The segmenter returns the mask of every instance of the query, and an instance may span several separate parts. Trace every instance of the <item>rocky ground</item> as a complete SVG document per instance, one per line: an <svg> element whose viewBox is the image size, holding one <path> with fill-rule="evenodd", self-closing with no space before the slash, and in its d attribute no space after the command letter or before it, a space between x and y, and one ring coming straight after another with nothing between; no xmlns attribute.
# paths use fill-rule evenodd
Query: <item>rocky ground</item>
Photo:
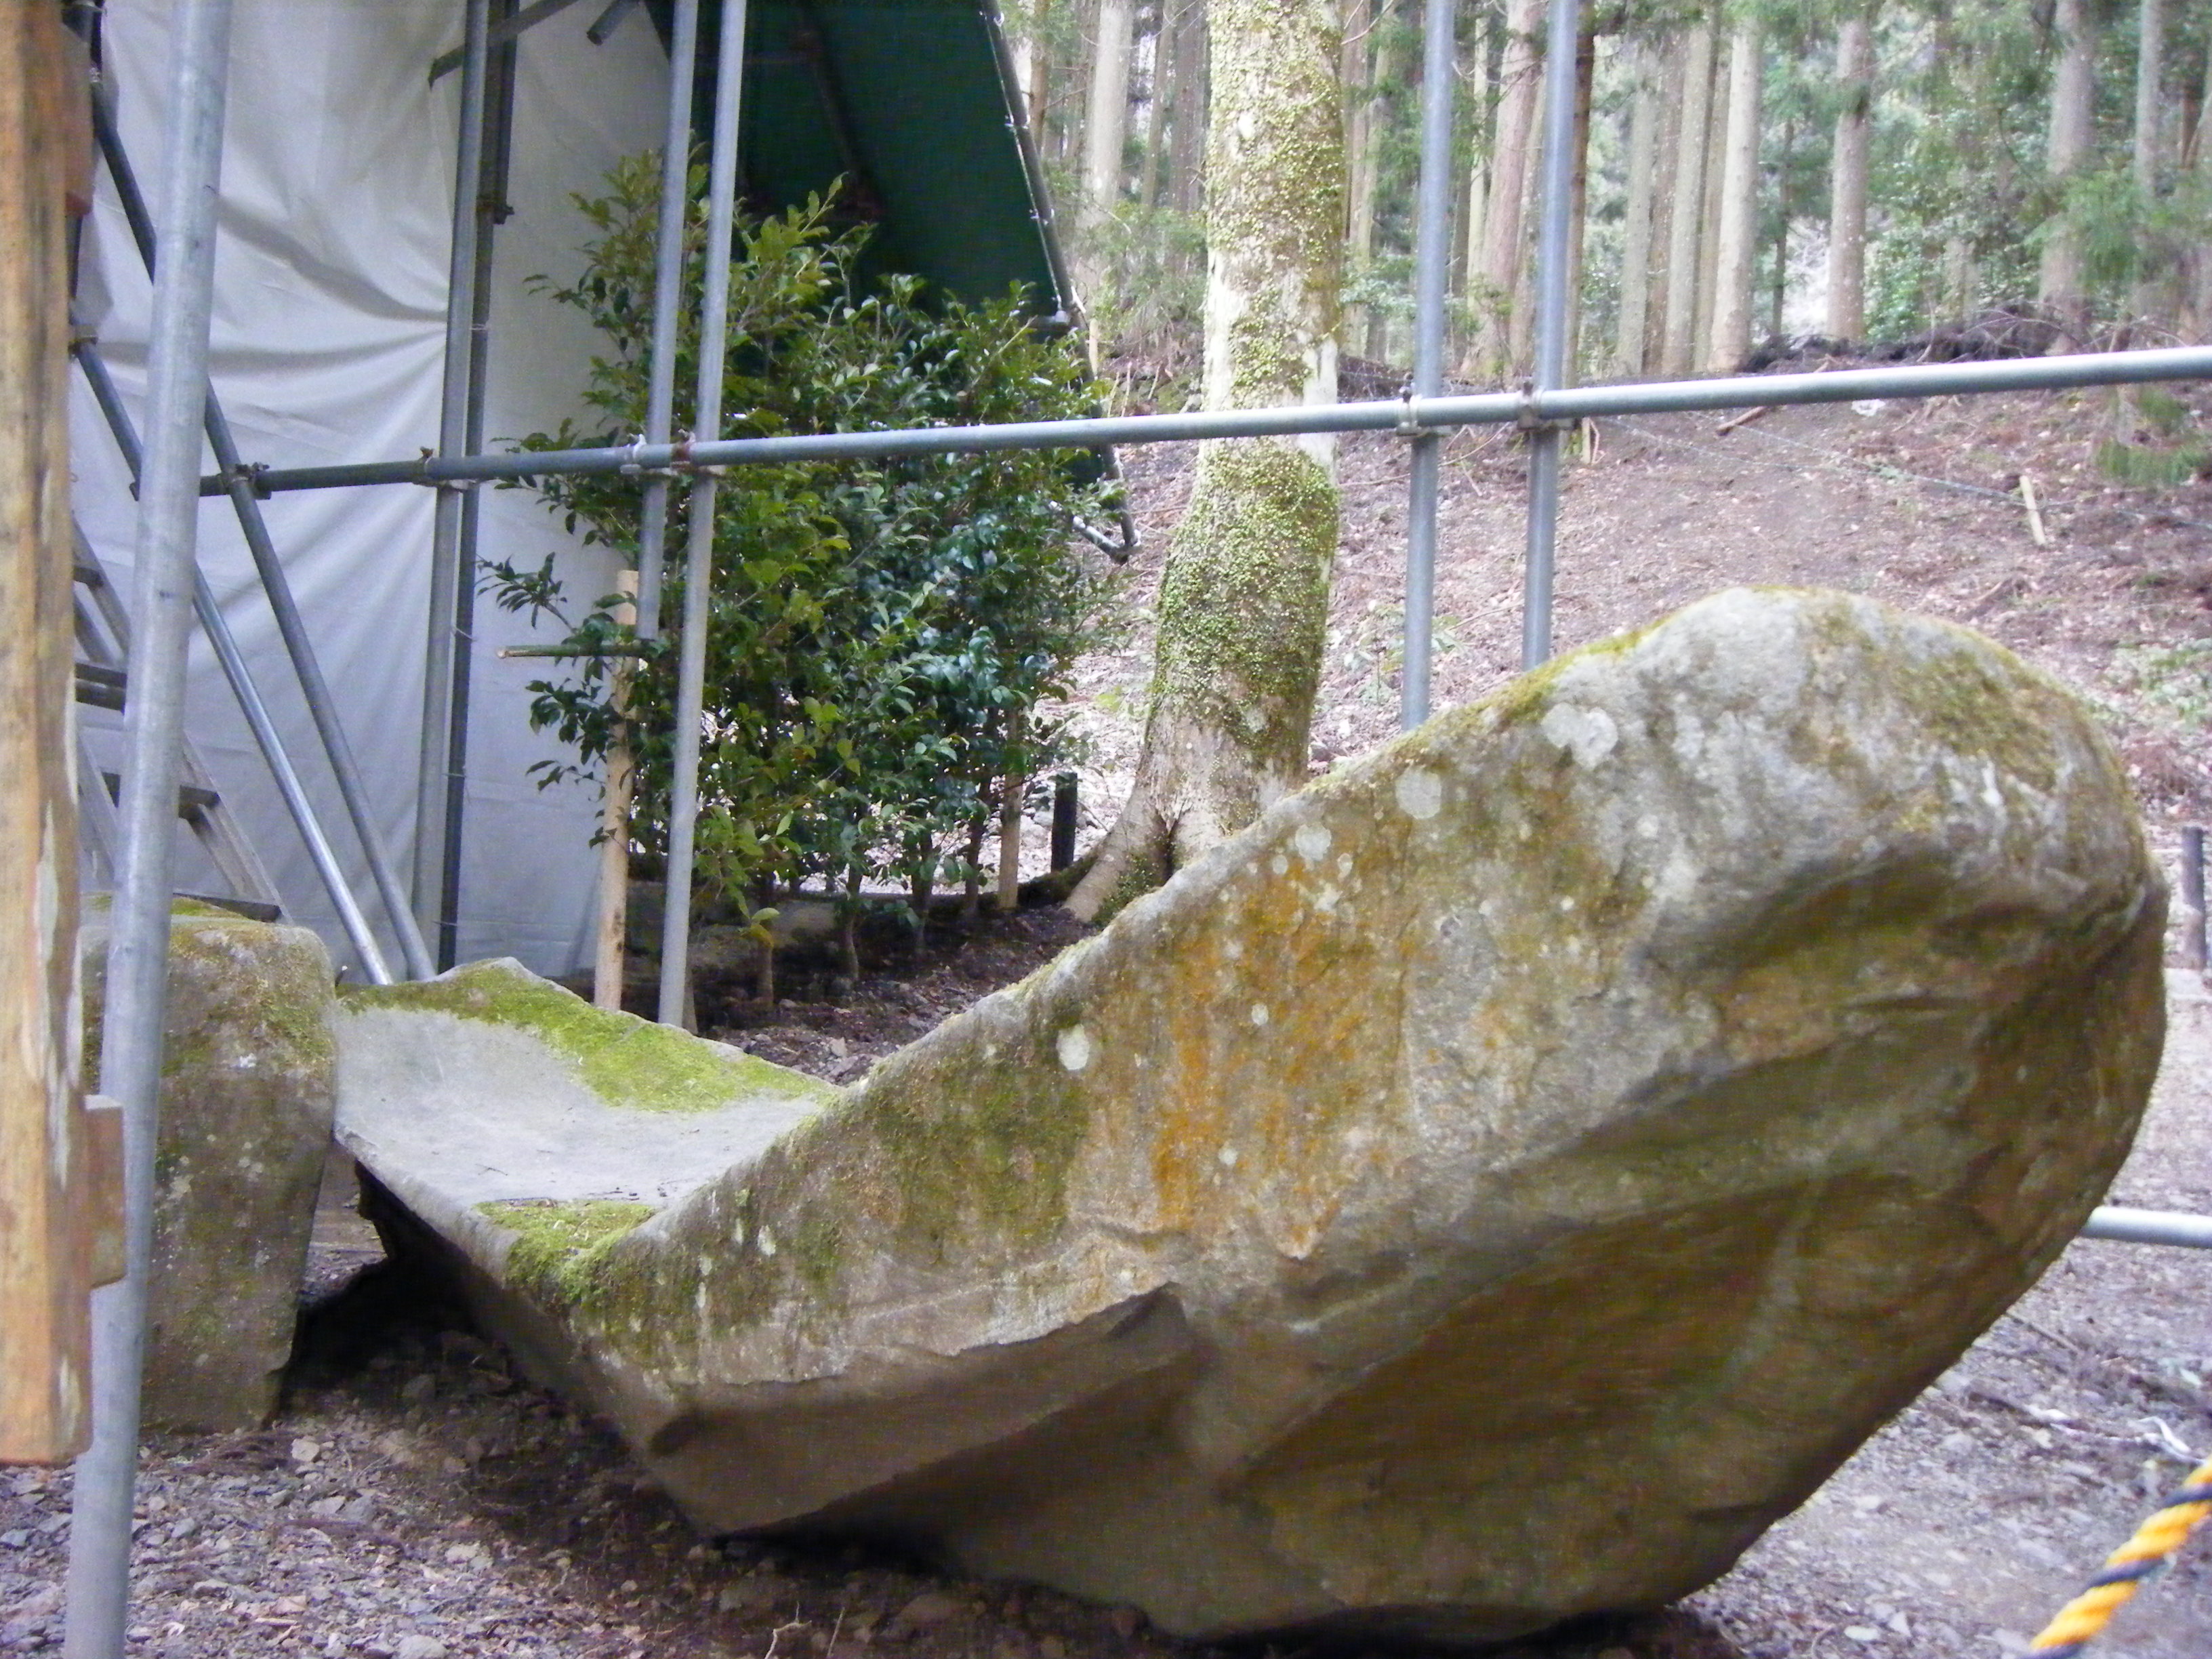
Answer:
<svg viewBox="0 0 2212 1659"><path fill-rule="evenodd" d="M343 1209L340 1181L318 1232L314 1287L352 1286L316 1316L281 1416L265 1434L155 1441L143 1481L133 1652L173 1659L232 1654L793 1659L1199 1659L1134 1615L1023 1588L969 1583L847 1545L767 1547L696 1539L604 1433L537 1390L417 1288L374 1267L374 1243ZM2146 494L2109 489L2089 464L2108 407L2090 395L1783 411L1723 435L1712 416L1608 422L1570 479L1559 560L1559 643L1595 639L1732 581L1843 586L1972 623L2073 683L2107 713L2162 850L2212 805L2203 752L2212 690L2212 488ZM2212 1257L2150 1247L2082 1242L1947 1375L1715 1585L1676 1608L1516 1644L1511 1659L1992 1659L2022 1651L2045 1617L2212 1443ZM991 987L1019 976L1073 936L1063 918L1036 912L937 943L919 962L869 979L845 1004L788 1003L771 1024L735 1008L718 1012L734 1037L769 1057L844 1079ZM1346 529L1316 768L1395 729L1404 486L1395 440L1345 444ZM1464 434L1448 450L1436 702L1479 696L1518 661L1521 462L1501 434ZM1185 453L1127 456L1148 545L1118 600L1127 626L1083 673L1086 810L1095 834L1124 789L1139 732L1157 563L1188 483ZM2171 972L2172 1029L2154 1112L2113 1201L2212 1212L2212 1006L2199 975ZM58 1644L67 1473L0 1472L0 1651ZM2097 1652L2144 1659L2201 1656L2212 1640L2212 1537L2124 1612ZM2037 483L2053 545L2039 549L2012 487L2023 470Z"/></svg>

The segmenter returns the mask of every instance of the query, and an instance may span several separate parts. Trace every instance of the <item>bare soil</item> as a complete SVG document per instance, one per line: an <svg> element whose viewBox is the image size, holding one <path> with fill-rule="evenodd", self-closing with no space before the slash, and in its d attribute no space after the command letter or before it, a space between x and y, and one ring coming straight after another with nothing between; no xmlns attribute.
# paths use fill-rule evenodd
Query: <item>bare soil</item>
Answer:
<svg viewBox="0 0 2212 1659"><path fill-rule="evenodd" d="M311 1317L284 1407L267 1433L153 1439L143 1480L132 1652L170 1659L222 1655L703 1659L1200 1659L1135 1615L1019 1586L976 1584L859 1550L698 1540L605 1433L527 1383L428 1291L380 1265L374 1239L343 1207L343 1170L319 1227L310 1288L346 1287ZM2089 463L2110 404L2088 394L1782 411L1723 436L1710 416L1606 422L1570 478L1559 553L1558 644L1571 647L1738 581L1834 586L1971 623L2075 684L2109 718L2162 853L2212 805L2204 751L2212 696L2212 486L2139 493L2107 487ZM1995 1659L2021 1652L2050 1613L2212 1444L2212 1260L2197 1253L2083 1241L1948 1373L1713 1587L1662 1613L1596 1622L1512 1645L1511 1659ZM1044 960L1082 930L1054 911L945 929L911 962L894 941L842 1002L787 1002L772 1021L737 999L702 1008L711 1025L763 1055L840 1079ZM1395 440L1344 444L1345 531L1314 765L1321 770L1395 730L1405 493ZM1518 665L1522 460L1502 434L1466 434L1447 450L1435 703L1478 696ZM1086 838L1111 821L1139 740L1158 568L1189 483L1186 450L1126 455L1146 544L1120 597L1127 629L1081 675ZM2212 1006L2200 976L2174 969L2168 1054L2150 1118L2112 1201L2212 1212ZM0 1652L57 1644L69 1474L0 1473ZM2178 1659L2212 1650L2212 1537L2124 1612L2098 1653ZM2037 548L2013 484L2024 470L2037 483L2053 544Z"/></svg>

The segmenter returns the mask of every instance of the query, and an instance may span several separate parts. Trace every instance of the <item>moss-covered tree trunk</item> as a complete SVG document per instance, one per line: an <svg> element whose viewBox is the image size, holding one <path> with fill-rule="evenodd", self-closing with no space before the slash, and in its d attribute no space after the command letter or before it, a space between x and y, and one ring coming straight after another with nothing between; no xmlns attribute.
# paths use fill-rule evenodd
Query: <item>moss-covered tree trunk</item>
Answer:
<svg viewBox="0 0 2212 1659"><path fill-rule="evenodd" d="M1337 503L1324 441L1249 440L1208 444L1201 452L1190 506L1171 543L1162 594L1150 718L1133 796L1069 906L1086 920L1110 912L1245 823L1306 778L1310 724L1324 642L1330 569L1337 538ZM1206 191L1206 407L1224 409L1335 399L1335 334L1344 232L1345 166L1335 6L1331 0L1208 0L1212 72Z"/></svg>

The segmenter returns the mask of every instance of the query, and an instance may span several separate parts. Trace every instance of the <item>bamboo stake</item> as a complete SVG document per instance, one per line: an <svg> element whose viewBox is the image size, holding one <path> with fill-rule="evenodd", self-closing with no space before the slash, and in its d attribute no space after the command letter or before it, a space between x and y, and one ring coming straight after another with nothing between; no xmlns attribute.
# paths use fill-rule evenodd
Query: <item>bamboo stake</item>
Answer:
<svg viewBox="0 0 2212 1659"><path fill-rule="evenodd" d="M611 699L617 720L617 734L608 753L606 788L602 816L599 911L594 969L593 1004L600 1009L621 1011L624 981L630 813L635 786L627 720L631 659L617 656L611 677ZM637 615L635 603L628 600L616 608L614 618L625 626L635 626ZM639 573L625 569L619 577L619 592L634 597Z"/></svg>

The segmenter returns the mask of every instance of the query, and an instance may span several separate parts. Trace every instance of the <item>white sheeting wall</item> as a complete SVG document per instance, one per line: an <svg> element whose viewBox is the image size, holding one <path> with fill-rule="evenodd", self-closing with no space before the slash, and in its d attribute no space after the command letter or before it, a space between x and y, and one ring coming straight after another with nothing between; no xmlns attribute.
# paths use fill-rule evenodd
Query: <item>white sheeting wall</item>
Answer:
<svg viewBox="0 0 2212 1659"><path fill-rule="evenodd" d="M280 466L410 456L436 445L459 75L427 83L429 60L460 40L460 0L237 0L226 131L211 372L245 459ZM582 320L525 287L532 274L574 275L588 232L570 197L592 189L617 157L658 146L664 116L667 63L641 9L601 48L583 37L599 7L584 4L531 29L520 45L509 217L497 233L487 432L492 447L573 413L595 339ZM373 797L387 853L407 879L419 731L432 501L418 486L279 495L263 505ZM540 972L566 972L587 960L595 872L596 789L572 784L541 792L525 769L556 749L527 729L526 684L550 665L495 656L528 629L480 599L461 908L460 959L511 953ZM399 958L228 502L210 499L201 508L200 558L396 969ZM274 876L288 911L352 960L331 907L204 639L193 640L187 727ZM136 414L141 402L149 289L104 170L85 241L79 303ZM168 0L110 0L104 50L125 142L149 198L158 191ZM77 385L72 434L78 519L111 573L127 579L135 518L126 472L91 400ZM611 586L611 559L575 543L526 491L485 490L481 555L533 562L556 550L574 592L592 597ZM214 880L189 854L179 885ZM114 720L82 708L88 726Z"/></svg>

